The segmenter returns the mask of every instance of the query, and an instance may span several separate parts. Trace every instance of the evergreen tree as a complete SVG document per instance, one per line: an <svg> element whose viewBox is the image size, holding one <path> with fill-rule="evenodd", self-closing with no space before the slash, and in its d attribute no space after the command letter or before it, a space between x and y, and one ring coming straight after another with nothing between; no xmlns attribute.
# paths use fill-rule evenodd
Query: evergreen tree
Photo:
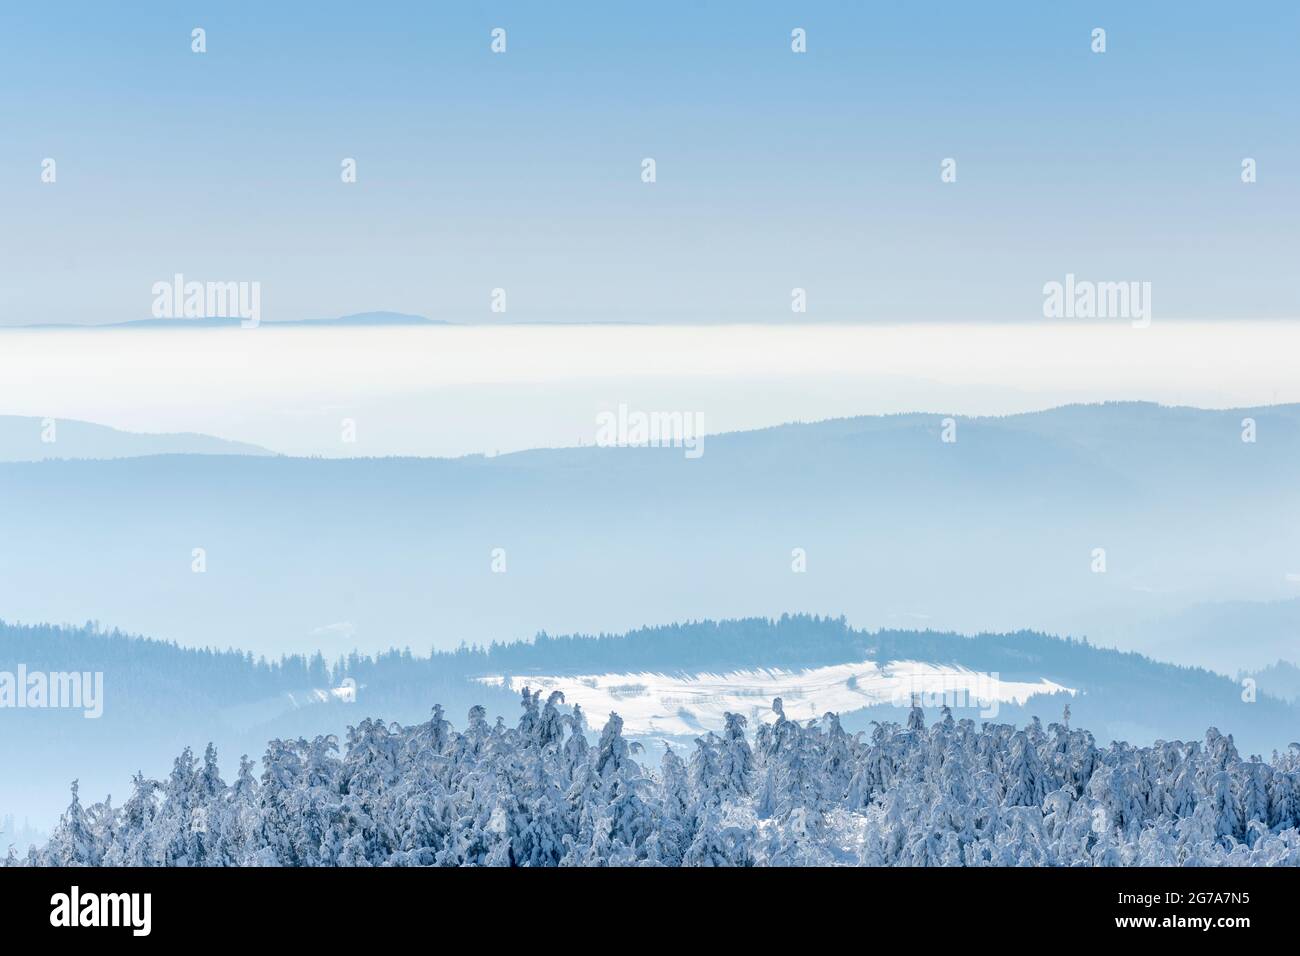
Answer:
<svg viewBox="0 0 1300 956"><path fill-rule="evenodd" d="M409 727L369 718L350 728L344 743L331 736L269 742L258 780L252 760L242 757L234 781L224 782L211 744L198 763L186 748L163 783L137 773L127 802L83 805L74 781L71 801L46 846L20 855L10 846L4 865L556 866L658 865L670 866L821 865L832 863L926 866L1300 865L1300 745L1270 759L1241 759L1231 739L1211 727L1203 741L1098 747L1088 731L1033 721L1025 728L955 719L948 711L928 730L915 706L905 726L878 722L867 740L848 736L834 714L804 724L788 719L778 698L750 742L744 716L727 713L720 728L698 737L688 765L668 746L656 774L643 770L618 714L611 714L593 746L580 707L563 713L564 698L524 689L516 726L490 722L483 706L470 708L466 729L458 732L435 706L429 722Z"/></svg>

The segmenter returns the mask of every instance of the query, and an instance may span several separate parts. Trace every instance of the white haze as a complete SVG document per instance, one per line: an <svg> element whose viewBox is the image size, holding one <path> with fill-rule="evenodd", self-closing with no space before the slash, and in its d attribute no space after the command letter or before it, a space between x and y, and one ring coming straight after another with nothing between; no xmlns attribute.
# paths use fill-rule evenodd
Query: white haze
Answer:
<svg viewBox="0 0 1300 956"><path fill-rule="evenodd" d="M976 415L1035 410L1070 402L1135 399L1213 408L1300 401L1300 323L1287 321L1160 322L1145 329L1122 322L1006 324L618 326L614 325L230 328L0 329L0 414L79 419L139 432L196 431L299 455L455 455L593 443L598 413L624 404L646 412L702 412L707 433L840 416L911 411ZM355 421L356 442L342 441L344 418Z"/></svg>

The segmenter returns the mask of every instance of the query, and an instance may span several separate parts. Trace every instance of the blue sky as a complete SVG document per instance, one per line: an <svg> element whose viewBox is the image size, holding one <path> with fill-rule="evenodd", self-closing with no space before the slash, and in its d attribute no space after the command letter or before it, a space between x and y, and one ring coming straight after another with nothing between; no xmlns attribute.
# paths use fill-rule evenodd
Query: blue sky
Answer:
<svg viewBox="0 0 1300 956"><path fill-rule="evenodd" d="M1294 282L1300 202L1300 9L1294 4L946 3L366 4L37 4L0 11L0 257L0 323L120 321L148 317L151 283L180 272L193 279L261 281L265 319L295 319L387 308L458 321L491 321L489 290L507 288L511 321L787 321L793 286L808 289L810 321L1041 320L1042 283L1064 277L1150 281L1161 317L1300 317L1300 293ZM1244 156L1258 160L1259 182L1243 186L1239 166ZM489 53L489 30L508 30L508 53ZM808 54L790 53L791 28L808 30ZM359 183L340 183L342 158L358 160ZM958 182L939 182L939 161L957 158ZM208 53L190 52L190 29L207 29ZM58 182L40 183L42 158L57 160ZM1108 52L1092 54L1089 33L1106 28ZM659 164L655 185L638 179L645 156Z"/></svg>

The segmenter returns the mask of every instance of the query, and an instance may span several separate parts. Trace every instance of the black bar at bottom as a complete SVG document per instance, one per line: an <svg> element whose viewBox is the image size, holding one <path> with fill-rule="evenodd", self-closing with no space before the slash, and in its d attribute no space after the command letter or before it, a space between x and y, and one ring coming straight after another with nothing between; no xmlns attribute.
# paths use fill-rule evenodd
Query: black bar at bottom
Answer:
<svg viewBox="0 0 1300 956"><path fill-rule="evenodd" d="M76 932L80 943L193 940L210 930L222 936L255 930L258 942L383 945L383 936L437 924L449 930L491 934L504 942L517 932L529 937L562 919L584 934L597 924L632 932L694 924L694 934L721 938L741 930L770 934L773 920L797 939L804 919L809 941L825 931L825 919L844 920L862 930L874 926L976 944L1005 929L1007 946L1033 931L1065 932L1068 943L1098 935L1195 934L1232 940L1241 933L1281 931L1292 924L1298 885L1296 869L953 869L581 870L323 869L16 869L0 869L0 930L8 943L39 936L52 939Z"/></svg>

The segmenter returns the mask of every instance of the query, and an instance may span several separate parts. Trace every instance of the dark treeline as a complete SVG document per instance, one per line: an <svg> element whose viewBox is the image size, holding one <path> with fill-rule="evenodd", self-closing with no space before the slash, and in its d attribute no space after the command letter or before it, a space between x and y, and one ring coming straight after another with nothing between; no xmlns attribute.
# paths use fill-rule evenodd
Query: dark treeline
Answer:
<svg viewBox="0 0 1300 956"><path fill-rule="evenodd" d="M251 653L231 649L183 648L172 642L162 641L102 628L96 621L79 626L43 624L29 625L0 621L0 667L11 668L17 663L50 671L100 671L115 674L115 680L128 681L136 674L142 683L151 684L158 680L182 684L195 693L218 689L224 699L255 699L284 689L328 684L331 671L321 656L286 655L276 660L254 657Z"/></svg>
<svg viewBox="0 0 1300 956"><path fill-rule="evenodd" d="M1262 751L1300 736L1295 707L1261 694L1244 709L1240 684L1202 669L1164 664L1141 655L1030 631L970 636L934 631L865 631L851 628L843 618L787 614L775 619L754 618L695 622L643 628L623 635L537 635L533 640L414 653L409 648L372 655L353 653L328 662L320 653L267 660L235 649L193 648L102 629L93 623L78 627L0 623L0 670L20 664L48 670L104 671L111 700L153 713L180 696L189 709L221 708L293 694L298 707L304 691L337 687L350 678L360 688L357 699L406 719L415 719L435 691L453 708L479 699L495 707L494 691L466 681L477 676L615 672L712 673L758 667L794 670L866 660L919 660L996 674L1007 680L1048 678L1087 695L1074 706L1096 729L1132 719L1168 736L1194 733L1196 727L1217 723L1234 727L1239 739ZM1288 740L1264 739L1263 729L1271 727Z"/></svg>

